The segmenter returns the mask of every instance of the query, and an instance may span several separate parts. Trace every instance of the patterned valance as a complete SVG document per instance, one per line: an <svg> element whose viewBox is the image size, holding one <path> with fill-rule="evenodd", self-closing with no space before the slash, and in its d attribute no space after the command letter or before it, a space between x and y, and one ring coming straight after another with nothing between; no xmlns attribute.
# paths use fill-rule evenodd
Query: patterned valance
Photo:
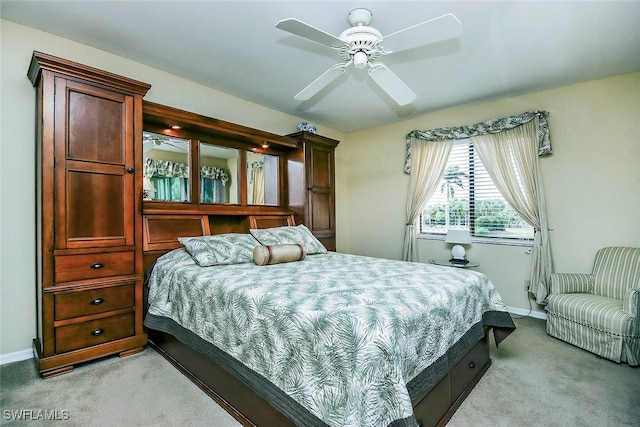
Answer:
<svg viewBox="0 0 640 427"><path fill-rule="evenodd" d="M230 176L228 171L224 169L212 166L200 166L200 178L216 179L221 181L224 186L226 186L226 184L229 180Z"/></svg>
<svg viewBox="0 0 640 427"><path fill-rule="evenodd" d="M183 163L152 159L146 158L144 165L144 176L149 177L158 176L170 178L172 177L185 178L189 178L189 168L187 164ZM217 179L221 180L223 185L226 185L230 178L230 174L227 170L213 166L200 166L200 178Z"/></svg>
<svg viewBox="0 0 640 427"><path fill-rule="evenodd" d="M497 133L517 127L529 122L537 117L539 122L538 134L539 144L538 155L541 156L552 154L552 149L550 141L549 129L547 120L549 113L545 111L524 112L525 113L515 116L510 116L505 118L490 120L467 126L447 128L441 128L423 131L416 130L412 131L406 135L406 153L404 169L405 173L409 174L411 169L411 139L415 138L427 141L439 141L465 139L470 137Z"/></svg>
<svg viewBox="0 0 640 427"><path fill-rule="evenodd" d="M147 158L144 164L144 176L147 177L159 176L164 177L170 177L189 178L189 168L187 164L162 160L151 159Z"/></svg>

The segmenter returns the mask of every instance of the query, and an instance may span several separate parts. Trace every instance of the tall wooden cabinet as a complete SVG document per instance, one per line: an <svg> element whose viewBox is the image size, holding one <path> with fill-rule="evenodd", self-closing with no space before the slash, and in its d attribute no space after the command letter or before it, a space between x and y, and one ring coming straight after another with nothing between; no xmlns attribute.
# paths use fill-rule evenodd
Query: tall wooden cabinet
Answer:
<svg viewBox="0 0 640 427"><path fill-rule="evenodd" d="M27 74L36 89L37 127L36 205L37 209L37 337L34 342L41 374L46 377L70 371L77 363L116 353L122 356L140 351L148 340L142 326L142 284L143 280L141 195L142 181L142 100L150 85L35 51Z"/></svg>
<svg viewBox="0 0 640 427"><path fill-rule="evenodd" d="M320 241L330 250L336 251L335 208L335 149L339 143L339 141L308 132L298 132L287 136L297 139L300 143L299 148L288 155L287 163L289 206L295 213L296 224L305 224Z"/></svg>

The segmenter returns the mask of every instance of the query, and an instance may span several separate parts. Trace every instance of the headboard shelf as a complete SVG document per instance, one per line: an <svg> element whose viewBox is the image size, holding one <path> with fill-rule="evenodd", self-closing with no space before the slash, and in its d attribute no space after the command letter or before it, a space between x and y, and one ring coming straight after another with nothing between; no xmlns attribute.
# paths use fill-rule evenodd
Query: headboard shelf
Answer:
<svg viewBox="0 0 640 427"><path fill-rule="evenodd" d="M288 215L293 213L293 211L284 209L276 206L249 206L233 205L211 204L170 203L154 202L144 202L143 207L143 214L148 215L156 215L163 214L168 215L172 214L181 215L189 214L198 215L235 215L239 216L258 215Z"/></svg>
<svg viewBox="0 0 640 427"><path fill-rule="evenodd" d="M295 138L280 135L209 117L144 100L143 105L144 121L146 125L156 125L163 129L167 129L172 125L179 125L183 129L204 135L216 136L241 143L245 143L253 147L261 147L265 142L274 147L285 150L292 150L299 147L299 142Z"/></svg>

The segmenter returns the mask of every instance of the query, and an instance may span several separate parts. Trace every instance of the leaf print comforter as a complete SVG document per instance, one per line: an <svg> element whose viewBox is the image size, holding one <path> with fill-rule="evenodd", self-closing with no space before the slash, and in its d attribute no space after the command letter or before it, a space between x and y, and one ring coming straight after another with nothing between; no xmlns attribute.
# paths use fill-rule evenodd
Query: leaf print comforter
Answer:
<svg viewBox="0 0 640 427"><path fill-rule="evenodd" d="M486 324L487 313L500 320L501 325L515 328L498 293L485 275L469 270L335 253L308 256L303 261L256 267L253 263L206 267L199 267L184 249L177 249L159 258L148 280L149 289L147 325L150 318L166 318L191 331L271 382L327 426L361 426L416 425L407 384L447 352L472 326Z"/></svg>

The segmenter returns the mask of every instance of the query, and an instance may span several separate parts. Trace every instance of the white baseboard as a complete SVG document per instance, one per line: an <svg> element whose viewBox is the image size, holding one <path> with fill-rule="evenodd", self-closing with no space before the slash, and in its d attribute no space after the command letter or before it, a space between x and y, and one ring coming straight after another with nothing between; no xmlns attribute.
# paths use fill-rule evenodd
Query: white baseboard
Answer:
<svg viewBox="0 0 640 427"><path fill-rule="evenodd" d="M547 314L544 312L532 311L515 307L506 306L507 310L507 311L512 314L524 316L531 317L543 320L547 320Z"/></svg>
<svg viewBox="0 0 640 427"><path fill-rule="evenodd" d="M6 354L0 354L0 365L2 365L15 362L22 361L30 359L34 357L33 349L28 349L20 351Z"/></svg>

